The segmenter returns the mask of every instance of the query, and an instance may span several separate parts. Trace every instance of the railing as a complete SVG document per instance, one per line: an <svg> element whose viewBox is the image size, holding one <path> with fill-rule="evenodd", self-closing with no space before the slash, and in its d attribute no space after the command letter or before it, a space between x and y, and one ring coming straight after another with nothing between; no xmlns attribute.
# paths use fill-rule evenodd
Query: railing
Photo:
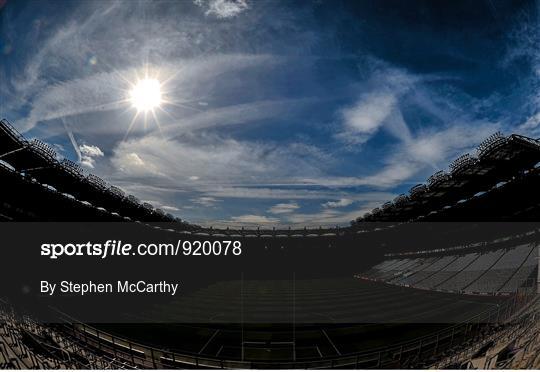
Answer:
<svg viewBox="0 0 540 372"><path fill-rule="evenodd" d="M490 136L480 144L477 148L478 158L481 159L494 149L504 142L508 139L500 132L496 132Z"/></svg>
<svg viewBox="0 0 540 372"><path fill-rule="evenodd" d="M153 211L154 209L153 205L147 202L144 202L142 205L142 207L148 211Z"/></svg>
<svg viewBox="0 0 540 372"><path fill-rule="evenodd" d="M530 147L536 150L540 150L540 140L531 138L524 136L516 134L512 134L510 137L511 140L518 140Z"/></svg>
<svg viewBox="0 0 540 372"><path fill-rule="evenodd" d="M473 344L464 348L450 357L443 360L430 366L433 369L443 369L446 367L466 362L466 361L471 359L480 349L491 342L496 342L500 344L507 343L517 339L527 334L532 328L537 327L538 315L538 297L533 295L533 299L529 304L531 309L515 321L508 324L500 331L494 333L488 337L484 338ZM484 369L489 367L490 360L486 360L485 362Z"/></svg>
<svg viewBox="0 0 540 372"><path fill-rule="evenodd" d="M87 345L76 342L56 332L50 327L39 324L29 317L17 315L11 306L5 301L0 299L0 356L17 369L131 369L135 367L117 359L111 358L105 355L99 355L91 353ZM34 339L38 337L47 337L49 340L47 344L43 343L39 354L29 348L22 338L24 331Z"/></svg>
<svg viewBox="0 0 540 372"><path fill-rule="evenodd" d="M125 192L119 188L115 186L111 185L110 187L109 185L108 191L112 194L120 198L124 198L125 196Z"/></svg>
<svg viewBox="0 0 540 372"><path fill-rule="evenodd" d="M99 177L95 175L91 174L89 174L86 179L87 179L88 183L101 190L105 190L107 189L107 185L105 181Z"/></svg>
<svg viewBox="0 0 540 372"><path fill-rule="evenodd" d="M466 168L475 164L478 160L469 154L465 154L460 156L456 159L450 164L450 169L452 174L457 174L459 173Z"/></svg>
<svg viewBox="0 0 540 372"><path fill-rule="evenodd" d="M394 204L397 206L401 206L407 202L409 198L407 195L403 194L402 194L398 196L394 199Z"/></svg>
<svg viewBox="0 0 540 372"><path fill-rule="evenodd" d="M440 170L429 177L427 181L429 189L430 188L434 187L437 185L441 182L442 182L450 178L450 175L444 171Z"/></svg>
<svg viewBox="0 0 540 372"><path fill-rule="evenodd" d="M37 139L33 139L30 145L30 146L34 151L38 153L42 156L49 161L54 162L56 161L56 152L47 144Z"/></svg>
<svg viewBox="0 0 540 372"><path fill-rule="evenodd" d="M140 205L140 200L136 197L132 195L128 195L127 200L133 204L138 205L136 206Z"/></svg>
<svg viewBox="0 0 540 372"><path fill-rule="evenodd" d="M424 184L417 184L410 189L410 196L413 198L417 197L426 191L427 191L427 186Z"/></svg>
<svg viewBox="0 0 540 372"><path fill-rule="evenodd" d="M3 120L0 120L0 128L1 128L11 137L15 140L20 143L25 143L27 142L25 138L5 119L1 119Z"/></svg>
<svg viewBox="0 0 540 372"><path fill-rule="evenodd" d="M383 211L388 209L392 207L393 205L394 204L390 201L387 202L382 205L382 209Z"/></svg>
<svg viewBox="0 0 540 372"><path fill-rule="evenodd" d="M538 316L534 320L536 324L531 324L531 327L529 329L529 334L521 338L525 338L524 343L521 348L521 356L517 353L506 362L505 365L515 368L536 369L538 368L538 363L537 359L540 358L540 327L538 324L539 321ZM524 361L527 364L523 365Z"/></svg>
<svg viewBox="0 0 540 372"><path fill-rule="evenodd" d="M71 318L65 318L71 325L64 325L63 330L84 344L105 354L131 363L138 368L184 368L189 367L259 369L283 369L343 368L347 367L362 368L405 368L435 363L443 351L456 350L458 359L464 356L479 342L495 337L501 324L512 319L512 316L529 304L536 298L536 293L517 293L501 304L476 315L465 322L454 325L433 334L388 347L369 350L362 352L317 360L298 360L287 362L268 362L232 360L179 353L147 346L103 332L96 328L75 321ZM457 350L469 341L471 346L464 351Z"/></svg>
<svg viewBox="0 0 540 372"><path fill-rule="evenodd" d="M482 241L470 244L454 246L445 248L441 248L429 250L413 251L393 253L388 253L384 254L384 257L397 257L418 256L442 253L446 253L460 251L468 250L473 248L484 247L490 246L491 245L503 243L499 239L495 239L490 241ZM513 244L512 241L536 234L540 234L540 227L539 229L531 230L524 233L512 235L508 237L508 239L504 241L504 243L509 246ZM536 241L530 243L538 246L540 243ZM539 237L535 237L538 239Z"/></svg>
<svg viewBox="0 0 540 372"><path fill-rule="evenodd" d="M82 177L83 175L83 171L82 167L78 164L68 159L63 159L60 164L64 170L65 169L68 172L78 177Z"/></svg>

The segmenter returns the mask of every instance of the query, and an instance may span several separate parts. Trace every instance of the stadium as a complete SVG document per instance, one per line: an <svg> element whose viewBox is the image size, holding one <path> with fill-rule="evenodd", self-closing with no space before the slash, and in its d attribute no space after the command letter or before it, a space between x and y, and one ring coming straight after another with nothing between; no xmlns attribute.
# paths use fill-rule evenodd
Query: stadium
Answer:
<svg viewBox="0 0 540 372"><path fill-rule="evenodd" d="M540 70L539 37L540 1L462 0L443 1L259 0L0 0L0 345L0 369L287 369L540 369Z"/></svg>
<svg viewBox="0 0 540 372"><path fill-rule="evenodd" d="M2 209L3 221L67 221L75 216L83 221L125 221L140 224L149 230L162 229L168 234L214 238L226 236L250 241L251 249L280 245L292 250L307 246L316 251L329 246L368 244L379 240L382 233L388 243L385 250L350 274L316 279L276 280L221 281L196 290L181 299L169 315L171 324L111 324L95 325L76 322L69 314L59 315L59 324L40 323L8 302L2 304L2 366L10 368L416 368L538 368L538 235L540 231L534 222L539 213L540 141L522 136L495 134L479 145L477 154L461 156L451 164L449 172L437 172L424 184L414 186L408 195L402 195L352 222L350 226L332 229L241 230L208 228L189 224L139 201L67 160L57 161L53 150L41 141L27 141L4 119L1 123ZM416 250L401 245L408 226L418 226L418 222L462 221L465 217L469 221L521 222L494 233L492 226L445 225L437 231L438 242L424 241L414 245ZM464 236L490 237L477 242ZM246 315L238 325L239 313ZM288 306L293 303L295 312L291 313Z"/></svg>

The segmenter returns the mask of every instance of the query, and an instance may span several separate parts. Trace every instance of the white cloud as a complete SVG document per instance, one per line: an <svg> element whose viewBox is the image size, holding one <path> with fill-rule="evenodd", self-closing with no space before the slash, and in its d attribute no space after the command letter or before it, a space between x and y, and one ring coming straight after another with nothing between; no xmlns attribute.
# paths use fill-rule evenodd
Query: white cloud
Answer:
<svg viewBox="0 0 540 372"><path fill-rule="evenodd" d="M124 177L138 177L142 182L145 177L160 175L168 185L192 187L214 185L218 186L266 183L290 182L300 175L317 175L329 161L326 156L315 148L305 145L293 143L279 146L275 144L241 141L208 134L200 134L169 140L150 135L145 137L120 143L113 151L112 164Z"/></svg>
<svg viewBox="0 0 540 372"><path fill-rule="evenodd" d="M161 209L168 211L173 211L171 212L180 211L180 209L176 207L167 205L163 205L162 204Z"/></svg>
<svg viewBox="0 0 540 372"><path fill-rule="evenodd" d="M61 152L61 153L65 152L65 147L61 144L55 143L53 146L57 152Z"/></svg>
<svg viewBox="0 0 540 372"><path fill-rule="evenodd" d="M336 201L329 201L322 204L323 207L326 208L334 208L345 207L351 205L355 201L350 199L344 198L341 199Z"/></svg>
<svg viewBox="0 0 540 372"><path fill-rule="evenodd" d="M217 203L221 201L213 197L204 196L196 198L190 200L195 204L201 205L207 207L211 207L217 204Z"/></svg>
<svg viewBox="0 0 540 372"><path fill-rule="evenodd" d="M217 197L228 198L255 199L273 199L280 200L303 199L326 199L330 197L334 197L342 194L338 191L311 190L306 188L293 188L295 189L281 188L285 185L271 185L274 187L260 187L260 185L244 186L230 186L217 185L209 187L207 186L202 186L202 191L213 195Z"/></svg>
<svg viewBox="0 0 540 372"><path fill-rule="evenodd" d="M79 148L82 155L90 156L91 157L95 157L104 156L104 154L101 149L97 146L93 145L88 145L84 144L79 147Z"/></svg>
<svg viewBox="0 0 540 372"><path fill-rule="evenodd" d="M13 71L10 82L16 93L11 97L15 98L9 102L10 108L16 110L31 102L32 112L29 117L25 117L23 121L18 122L19 129L23 132L29 130L33 126L32 121L42 112L40 107L33 102L41 95L46 95L58 85L62 85L62 81L66 75L76 71L81 72L85 75L87 53L91 50L100 49L97 45L90 46L89 38L96 42L100 37L88 37L98 32L103 32L102 36L108 33L111 27L116 27L105 16L112 10L120 5L120 2L116 1L105 7L99 6L82 17L66 18L61 27L50 27L54 30L50 35L36 27L33 34L30 29L26 38L38 48L20 68ZM72 98L65 95L67 102L65 107L69 107ZM118 42L118 40L112 40L109 36L109 42ZM49 101L43 104L55 104ZM45 39L41 39L45 35L49 35ZM51 95L58 94L53 91ZM81 95L77 94L75 100Z"/></svg>
<svg viewBox="0 0 540 372"><path fill-rule="evenodd" d="M294 199L309 200L317 200L340 199L345 198L357 201L376 200L385 200L393 197L393 193L379 192L362 192L357 194L341 191L338 189L328 189L322 190L319 188L312 188L304 184L304 187L297 186L293 188L286 188L285 185L273 185L273 187L261 187L255 186L251 187L243 186L219 186L219 185L208 187L203 185L199 187L199 191L221 198L257 199L276 200L290 200Z"/></svg>
<svg viewBox="0 0 540 372"><path fill-rule="evenodd" d="M151 171L151 166L146 166L146 164L136 152L126 152L114 156L112 160L113 166L115 166L118 171L134 176L139 175L150 175L155 173Z"/></svg>
<svg viewBox="0 0 540 372"><path fill-rule="evenodd" d="M248 214L234 217L226 220L214 220L209 222L212 226L227 227L238 227L242 226L249 227L255 227L259 226L269 228L274 226L283 228L288 227L296 228L311 227L316 227L320 226L325 227L346 226L353 220L376 207L380 206L382 202L392 199L395 195L391 194L375 193L367 193L357 195L357 200L363 202L361 209L345 212L333 209L325 209L311 213L289 213L280 215L280 218L261 215Z"/></svg>
<svg viewBox="0 0 540 372"><path fill-rule="evenodd" d="M455 124L444 128L421 131L409 140L392 146L380 170L374 173L355 177L326 176L325 171L334 162L319 154L316 149L300 146L277 146L266 144L247 142L213 136L203 135L174 140L168 140L151 136L121 143L114 151L111 164L127 177L134 177L142 182L148 182L147 177L159 175L162 179L162 185L171 189L184 188L195 190L211 197L220 198L300 199L336 199L343 207L346 202L340 199L353 199L347 196L339 196L339 192L308 190L313 186L337 187L366 186L381 188L392 188L419 175L425 177L435 171L448 166L449 162L459 155L472 150L485 138L500 128L497 123L477 123ZM302 189L283 188L287 186L302 186ZM327 207L338 206L338 204L326 204Z"/></svg>
<svg viewBox="0 0 540 372"><path fill-rule="evenodd" d="M206 9L205 14L210 15L223 19L235 17L249 8L249 4L247 0L194 0L194 3L199 6Z"/></svg>
<svg viewBox="0 0 540 372"><path fill-rule="evenodd" d="M441 169L446 169L452 160L465 153L470 152L474 155L474 149L488 136L500 129L500 125L496 123L482 122L471 122L466 124L453 124L443 129L430 129L422 131L410 140L399 144L381 171L364 179L365 183L387 187L395 186L421 172L430 171L432 173Z"/></svg>
<svg viewBox="0 0 540 372"><path fill-rule="evenodd" d="M131 68L125 68L117 71L100 72L80 78L64 81L40 88L33 97L31 113L18 123L18 128L23 132L30 130L38 123L58 119L108 111L130 109L130 104L126 100L129 94L130 84L136 81L139 70ZM238 54L222 55L218 54L202 58L182 59L172 60L160 64L153 73L159 76L169 77L164 89L174 92L178 86L182 86L181 97L170 93L165 98L175 105L184 101L193 99L199 94L208 94L204 89L211 89L216 83L216 77L221 76L217 83L226 84L228 80L223 76L226 72L242 70L255 67L259 68L278 62L280 58L276 58L266 55L244 55ZM187 108L179 120L165 116L164 131L171 131L175 134L195 129L201 129L214 126L236 124L251 120L257 120L282 114L291 108L301 104L300 100L291 102L283 101L265 101L233 105L215 109L206 109L202 111ZM76 120L69 124L79 133L115 133L123 136L128 129L130 118L120 119L115 126L108 122L95 121L90 125L79 125ZM130 128L134 132L144 129L141 125ZM179 106L172 106L176 110Z"/></svg>
<svg viewBox="0 0 540 372"><path fill-rule="evenodd" d="M231 217L231 221L234 223L239 223L247 225L275 225L280 223L280 220L277 218L269 217L261 215L253 215L247 214L243 215Z"/></svg>
<svg viewBox="0 0 540 372"><path fill-rule="evenodd" d="M339 135L340 138L348 142L363 143L368 139L383 125L385 120L389 117L397 102L395 95L391 93L376 92L372 94L362 96L355 105L344 109L341 114L347 130Z"/></svg>
<svg viewBox="0 0 540 372"><path fill-rule="evenodd" d="M180 211L180 209L174 206L167 205L162 203L161 201L153 199L143 199L142 201L150 204L155 208L159 208L166 211L177 212L175 211Z"/></svg>
<svg viewBox="0 0 540 372"><path fill-rule="evenodd" d="M130 106L125 100L129 86L128 81L133 83L136 79L135 75L141 76L143 64L147 63L152 73L167 81L167 93L176 95L167 99L179 105L174 107L168 106L169 112L184 111L177 117L184 117L207 106L198 106L197 101L207 105L217 92L226 89L230 78L225 72L244 70L251 67L261 69L284 58L267 55L226 54L232 50L226 47L235 40L242 41L241 37L224 36L223 29L230 31L229 26L218 22L211 27L185 11L185 7L170 7L169 12L159 17L159 27L147 27L148 23L142 22L132 13L140 11L150 14L163 10L159 4L150 1L134 8L115 0L105 7L99 2L86 2L68 11L59 23L51 20L46 29L24 29L24 41L37 48L28 59L19 61L9 75L8 87L8 97L2 101L9 112L31 107L31 113L16 121L17 128L24 133L39 123L67 117L79 117L85 114L126 109ZM245 0L204 0L197 2L205 8L207 13L222 18L234 16L249 8L249 2ZM117 123L123 125L110 125L110 119L105 123L100 120L92 121L92 125L71 123L77 133L103 131L125 133L129 119L121 118ZM156 57L148 61L148 53Z"/></svg>
<svg viewBox="0 0 540 372"><path fill-rule="evenodd" d="M145 165L144 161L135 153L132 152L125 155L126 162L129 166L142 167ZM124 170L121 166L120 169L120 170Z"/></svg>
<svg viewBox="0 0 540 372"><path fill-rule="evenodd" d="M421 79L403 70L390 67L379 61L373 61L369 64L373 70L370 79L365 83L364 90L354 104L340 110L339 115L342 127L341 131L335 137L348 144L355 145L365 143L382 128L386 129L389 133L402 140L410 139L410 131L403 119L399 105L400 99L414 87Z"/></svg>
<svg viewBox="0 0 540 372"><path fill-rule="evenodd" d="M271 207L268 211L269 213L276 214L286 214L294 212L295 210L300 208L300 206L296 203L280 203Z"/></svg>
<svg viewBox="0 0 540 372"><path fill-rule="evenodd" d="M288 215L286 222L289 226L300 228L306 226L313 226L332 227L337 225L342 226L346 226L353 220L376 207L381 205L378 203L366 204L362 209L352 211L344 212L332 209L327 209L314 213L300 213Z"/></svg>
<svg viewBox="0 0 540 372"><path fill-rule="evenodd" d="M162 127L162 132L164 135L175 136L188 132L199 131L206 129L256 122L266 119L278 117L282 120L293 111L298 110L313 102L311 99L288 99L284 100L275 100L257 101L209 109L205 111L196 113L174 121Z"/></svg>
<svg viewBox="0 0 540 372"><path fill-rule="evenodd" d="M540 125L540 113L536 113L536 114L529 117L523 124L519 126L519 130L524 132L527 133L534 135L538 134L539 129Z"/></svg>
<svg viewBox="0 0 540 372"><path fill-rule="evenodd" d="M42 90L34 99L30 115L21 121L20 128L23 132L31 129L39 122L45 122L51 120L92 112L98 112L127 107L119 102L124 98L118 92L118 88L126 85L118 76L112 73L101 73L95 75L90 78L78 79L54 85Z"/></svg>
<svg viewBox="0 0 540 372"><path fill-rule="evenodd" d="M88 145L84 144L79 146L80 158L80 163L85 166L89 168L94 168L96 159L95 158L101 157L105 156L101 149L97 146L93 145Z"/></svg>
<svg viewBox="0 0 540 372"><path fill-rule="evenodd" d="M443 128L432 128L424 130L407 140L394 145L388 152L388 157L384 159L381 170L372 174L359 177L331 177L307 179L302 180L309 184L333 187L360 186L368 186L386 189L397 186L421 173L432 172L446 168L453 159L464 153L474 151L478 144L490 135L500 129L501 125L497 123L481 122L474 122L465 123L454 123Z"/></svg>
<svg viewBox="0 0 540 372"><path fill-rule="evenodd" d="M157 201L171 210L191 200L201 210L229 198L248 199L253 206L247 213L256 213L257 199L276 200L268 211L270 216L258 216L260 220L275 223L279 216L292 223L348 221L351 212L336 210L357 203L363 208L391 199L391 193L355 194L342 188L353 186L391 189L406 182L423 181L429 173L446 166L454 157L475 147L479 142L498 128L498 124L458 121L449 106L460 106L454 95L465 96L454 86L447 96L423 83L437 77L415 75L380 61L369 61L367 68L361 67L368 79L357 84L350 105L336 109L326 105L320 107L336 113L340 125L334 137L350 145L364 143L382 130L397 139L374 161L378 169L340 176L351 164L340 166L342 146L332 142L331 135L320 147L302 144L320 141L317 119L303 134L291 127L291 136L277 143L269 141L262 130L258 140L242 140L207 134L226 132L233 136L240 132L239 125L275 122L296 123L289 118L325 98L300 98L282 89L283 78L266 84L278 69L295 78L293 72L309 66L312 57L306 55L313 43L320 43L318 34L298 32L296 18L274 17L277 21L258 29L256 52L277 52L281 55L254 54L252 32L257 17L267 14L252 12L238 22L209 19L230 19L258 4L244 0L194 0L198 7L170 7L170 14L160 14L159 26L144 22L133 16L134 9L114 3L107 7L91 2L66 13L66 18L34 36L29 28L27 38L38 47L30 58L14 65L9 77L7 86L14 91L3 104L9 112L31 113L17 122L17 127L25 131L39 126L38 133L45 133L56 141L62 128L56 121L63 118L81 142L98 143L102 149L74 145L82 164L93 168L107 180L113 180L139 197ZM141 72L142 62L148 60L153 73L165 82L164 95L176 104L163 107L170 115L158 111L161 134L150 116L147 128L139 118L127 139L123 140L133 114L123 100L130 84ZM413 111L418 107L434 121L406 124L403 108ZM150 17L163 9L160 3L146 2L136 8ZM306 214L294 200L308 200L324 209L318 213ZM538 131L538 115L523 123L523 130ZM288 44L276 35L282 30L295 30ZM308 70L303 73L311 82L315 71ZM250 215L240 210L239 222ZM303 47L292 52L287 44ZM335 98L345 92L337 88ZM319 94L315 88L308 93ZM432 125L440 127L421 130Z"/></svg>

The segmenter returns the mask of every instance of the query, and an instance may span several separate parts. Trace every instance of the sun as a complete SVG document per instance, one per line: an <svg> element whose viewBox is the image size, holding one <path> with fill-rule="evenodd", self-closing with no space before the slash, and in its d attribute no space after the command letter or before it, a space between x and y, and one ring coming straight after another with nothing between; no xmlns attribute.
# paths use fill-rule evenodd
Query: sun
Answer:
<svg viewBox="0 0 540 372"><path fill-rule="evenodd" d="M162 102L161 86L160 82L156 79L146 78L147 79L140 80L133 88L130 93L130 97L132 105L140 112L147 112L159 107Z"/></svg>
<svg viewBox="0 0 540 372"><path fill-rule="evenodd" d="M166 109L170 106L173 106L196 111L201 113L202 110L191 105L194 101L179 101L171 95L170 83L174 80L178 72L169 75L165 75L165 71L155 66L151 67L145 63L144 68L130 70L126 76L121 71L115 71L118 77L124 82L124 86L119 89L122 95L122 99L113 103L115 106L120 104L126 107L124 113L132 113L133 115L128 125L123 140L126 140L133 129L141 123L145 131L149 129L148 124L155 126L163 135L159 117L165 115L170 118L174 119L174 116Z"/></svg>

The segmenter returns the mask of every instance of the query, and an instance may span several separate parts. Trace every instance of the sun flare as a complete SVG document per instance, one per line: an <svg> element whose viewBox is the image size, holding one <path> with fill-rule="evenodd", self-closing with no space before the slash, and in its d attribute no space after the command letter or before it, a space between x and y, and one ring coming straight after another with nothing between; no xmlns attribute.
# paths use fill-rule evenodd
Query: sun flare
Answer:
<svg viewBox="0 0 540 372"><path fill-rule="evenodd" d="M133 88L130 93L131 103L138 111L147 112L159 107L162 102L161 85L159 81L155 79L151 79L147 78L139 81Z"/></svg>

